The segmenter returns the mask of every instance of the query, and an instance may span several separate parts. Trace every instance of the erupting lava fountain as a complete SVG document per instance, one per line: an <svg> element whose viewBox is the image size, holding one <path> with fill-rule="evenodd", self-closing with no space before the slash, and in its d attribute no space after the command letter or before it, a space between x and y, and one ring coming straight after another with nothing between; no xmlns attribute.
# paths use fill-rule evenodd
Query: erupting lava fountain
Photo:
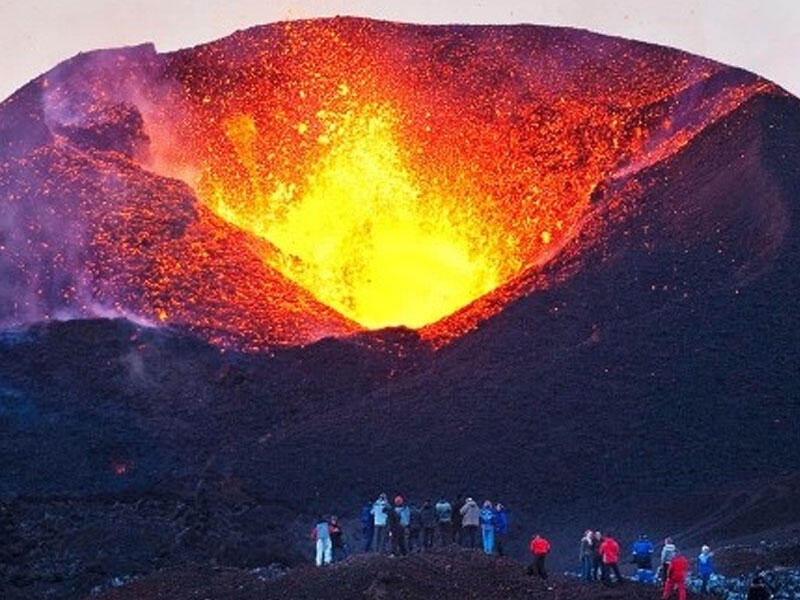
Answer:
<svg viewBox="0 0 800 600"><path fill-rule="evenodd" d="M0 105L0 273L0 322L7 327L64 316L118 315L191 329L215 343L245 349L306 343L325 337L403 324L438 346L472 328L513 299L570 276L544 277L543 266L566 251L577 257L593 235L584 226L588 215L602 207L612 219L625 219L619 198L637 193L636 173L681 150L696 134L756 94L784 94L778 87L751 74L671 49L573 30L532 26L415 26L346 17L265 25L196 48L160 55L150 46L83 53L39 77Z"/></svg>

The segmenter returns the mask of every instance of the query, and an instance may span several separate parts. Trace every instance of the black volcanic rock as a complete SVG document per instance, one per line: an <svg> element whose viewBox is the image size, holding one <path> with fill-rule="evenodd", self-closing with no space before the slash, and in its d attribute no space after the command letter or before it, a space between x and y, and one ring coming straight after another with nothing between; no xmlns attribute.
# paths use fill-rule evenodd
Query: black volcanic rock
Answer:
<svg viewBox="0 0 800 600"><path fill-rule="evenodd" d="M475 553L450 549L403 558L369 557L360 556L328 568L302 567L273 581L261 581L256 573L224 569L211 570L183 569L135 582L124 588L110 591L100 596L104 600L148 600L169 596L178 600L205 595L220 600L246 600L264 598L283 598L315 600L331 599L354 600L426 598L448 599L479 598L489 600L548 599L557 594L576 600L603 598L631 599L656 598L658 594L654 587L631 583L624 588L606 589L598 584L593 586L559 578L555 581L544 582L525 575L525 566L513 560L492 558ZM698 597L690 593L689 598Z"/></svg>
<svg viewBox="0 0 800 600"><path fill-rule="evenodd" d="M77 147L83 150L98 150L102 152L116 151L131 159L141 152L146 151L149 140L144 128L144 122L141 115L135 106L120 103L112 105L100 107L88 113L85 121L80 123L54 126L56 132L64 136Z"/></svg>

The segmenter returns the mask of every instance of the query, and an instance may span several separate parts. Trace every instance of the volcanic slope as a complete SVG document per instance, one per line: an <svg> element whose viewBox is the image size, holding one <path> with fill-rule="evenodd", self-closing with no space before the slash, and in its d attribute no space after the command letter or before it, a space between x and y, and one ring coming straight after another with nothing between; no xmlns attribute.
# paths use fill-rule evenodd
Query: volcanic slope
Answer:
<svg viewBox="0 0 800 600"><path fill-rule="evenodd" d="M259 581L257 574L230 569L207 569L189 568L167 572L100 595L101 600L148 600L168 597L177 600L206 596L221 600L243 600L273 598L320 600L327 599L355 600L379 598L390 599L428 598L447 599L476 598L494 600L571 598L577 600L609 599L654 600L661 595L656 587L633 583L610 589L598 584L587 585L577 581L558 578L546 582L526 576L524 565L512 560L486 556L476 552L448 549L401 558L361 555L325 568L304 566L275 581ZM701 596L689 593L687 597L694 598Z"/></svg>

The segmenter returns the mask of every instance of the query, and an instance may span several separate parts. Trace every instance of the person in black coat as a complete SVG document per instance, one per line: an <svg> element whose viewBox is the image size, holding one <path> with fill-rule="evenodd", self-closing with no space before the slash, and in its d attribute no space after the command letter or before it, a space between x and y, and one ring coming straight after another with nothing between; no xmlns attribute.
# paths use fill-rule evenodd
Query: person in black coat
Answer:
<svg viewBox="0 0 800 600"><path fill-rule="evenodd" d="M391 507L387 507L386 511L390 536L391 540L392 554L396 556L400 555L405 556L407 552L405 537L405 529L400 521L400 514Z"/></svg>
<svg viewBox="0 0 800 600"><path fill-rule="evenodd" d="M428 549L433 547L434 536L437 520L434 506L431 500L427 498L420 509L420 518L422 529L422 544L424 549Z"/></svg>

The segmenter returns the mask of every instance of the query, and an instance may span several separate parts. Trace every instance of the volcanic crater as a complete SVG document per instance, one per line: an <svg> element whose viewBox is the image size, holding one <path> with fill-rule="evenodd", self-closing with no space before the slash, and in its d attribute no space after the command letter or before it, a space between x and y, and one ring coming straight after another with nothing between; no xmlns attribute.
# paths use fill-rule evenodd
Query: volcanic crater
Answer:
<svg viewBox="0 0 800 600"><path fill-rule="evenodd" d="M683 149L697 133L758 94L781 94L779 89L754 75L664 48L557 28L453 26L428 27L341 18L268 25L187 50L161 55L150 46L82 54L39 77L4 103L2 193L11 212L2 261L9 282L0 317L9 326L63 315L106 316L112 314L188 328L223 346L256 350L392 326L411 327L439 347L537 286L535 274L577 236L587 237L586 218L632 193L635 173Z"/></svg>

